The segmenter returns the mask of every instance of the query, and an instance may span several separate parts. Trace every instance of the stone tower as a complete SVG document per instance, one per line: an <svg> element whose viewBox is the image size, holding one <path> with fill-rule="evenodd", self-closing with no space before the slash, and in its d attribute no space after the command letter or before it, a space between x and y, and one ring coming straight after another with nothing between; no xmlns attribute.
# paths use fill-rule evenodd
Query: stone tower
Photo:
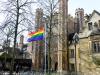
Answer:
<svg viewBox="0 0 100 75"><path fill-rule="evenodd" d="M58 39L58 72L61 72L69 70L68 69L68 59L67 56L68 58L67 53L67 28L68 30L67 26L68 28L67 24L68 12L68 0L60 0L59 9L59 19L58 32L58 36L59 34Z"/></svg>
<svg viewBox="0 0 100 75"><path fill-rule="evenodd" d="M76 21L77 25L77 32L80 33L78 32L82 32L83 27L84 23L84 9L82 8L78 8L77 10L76 8L75 15L76 19L77 23Z"/></svg>
<svg viewBox="0 0 100 75"><path fill-rule="evenodd" d="M43 22L42 23L43 19L43 9L39 8L38 8L36 10L35 23L35 28L36 30L41 27L44 25L42 24Z"/></svg>
<svg viewBox="0 0 100 75"><path fill-rule="evenodd" d="M22 34L20 37L19 47L21 51L22 49L24 40L24 36Z"/></svg>
<svg viewBox="0 0 100 75"><path fill-rule="evenodd" d="M43 56L44 44L43 40L39 41L34 41L34 44L33 42L35 49L34 47L35 57L35 65L34 65L36 70L38 71L43 68L42 64L43 66ZM35 31L37 31L42 27L43 28L44 27L43 20L43 9L39 8L36 9L35 23Z"/></svg>

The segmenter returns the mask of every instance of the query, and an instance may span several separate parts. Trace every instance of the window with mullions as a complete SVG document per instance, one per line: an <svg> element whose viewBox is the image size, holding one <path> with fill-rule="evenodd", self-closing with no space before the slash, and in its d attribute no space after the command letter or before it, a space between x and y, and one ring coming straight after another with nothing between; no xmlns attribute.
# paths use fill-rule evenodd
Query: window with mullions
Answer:
<svg viewBox="0 0 100 75"><path fill-rule="evenodd" d="M71 49L70 52L70 58L74 58L75 57L74 50L75 49Z"/></svg>
<svg viewBox="0 0 100 75"><path fill-rule="evenodd" d="M92 43L92 47L93 53L100 53L100 41L96 41Z"/></svg>

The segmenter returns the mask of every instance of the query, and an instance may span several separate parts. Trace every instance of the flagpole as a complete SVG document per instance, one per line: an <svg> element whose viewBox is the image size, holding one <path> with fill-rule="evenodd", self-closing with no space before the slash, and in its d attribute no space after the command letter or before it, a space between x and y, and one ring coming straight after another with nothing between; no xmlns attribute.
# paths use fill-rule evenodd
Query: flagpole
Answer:
<svg viewBox="0 0 100 75"><path fill-rule="evenodd" d="M45 75L46 75L46 65L47 67L46 62L46 22L45 25Z"/></svg>

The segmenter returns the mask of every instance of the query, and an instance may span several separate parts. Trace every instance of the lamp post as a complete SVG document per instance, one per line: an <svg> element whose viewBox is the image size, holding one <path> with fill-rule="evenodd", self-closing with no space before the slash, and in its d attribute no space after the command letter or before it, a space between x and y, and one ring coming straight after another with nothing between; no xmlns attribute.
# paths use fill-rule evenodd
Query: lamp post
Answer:
<svg viewBox="0 0 100 75"><path fill-rule="evenodd" d="M77 56L76 58L77 53L76 48L76 44L78 43L79 39L78 34L76 32L73 38L75 50L75 72L76 74L74 75L77 75Z"/></svg>

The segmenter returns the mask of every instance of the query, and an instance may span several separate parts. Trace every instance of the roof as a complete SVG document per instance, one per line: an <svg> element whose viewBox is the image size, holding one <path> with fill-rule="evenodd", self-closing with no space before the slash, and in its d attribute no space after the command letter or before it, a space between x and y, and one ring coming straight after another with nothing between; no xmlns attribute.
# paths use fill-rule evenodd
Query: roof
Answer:
<svg viewBox="0 0 100 75"><path fill-rule="evenodd" d="M83 33L79 33L79 38L84 38L89 37L92 31L84 31Z"/></svg>
<svg viewBox="0 0 100 75"><path fill-rule="evenodd" d="M93 10L92 14L90 16L89 21L91 19L94 14L95 13L99 15L100 17L100 13L96 10Z"/></svg>
<svg viewBox="0 0 100 75"><path fill-rule="evenodd" d="M99 35L100 35L100 29L96 29L94 30L88 31L84 31L84 32L79 34L79 38L85 38L90 36Z"/></svg>
<svg viewBox="0 0 100 75"><path fill-rule="evenodd" d="M93 30L90 35L91 36L96 35L100 35L100 29L95 29L97 30Z"/></svg>

